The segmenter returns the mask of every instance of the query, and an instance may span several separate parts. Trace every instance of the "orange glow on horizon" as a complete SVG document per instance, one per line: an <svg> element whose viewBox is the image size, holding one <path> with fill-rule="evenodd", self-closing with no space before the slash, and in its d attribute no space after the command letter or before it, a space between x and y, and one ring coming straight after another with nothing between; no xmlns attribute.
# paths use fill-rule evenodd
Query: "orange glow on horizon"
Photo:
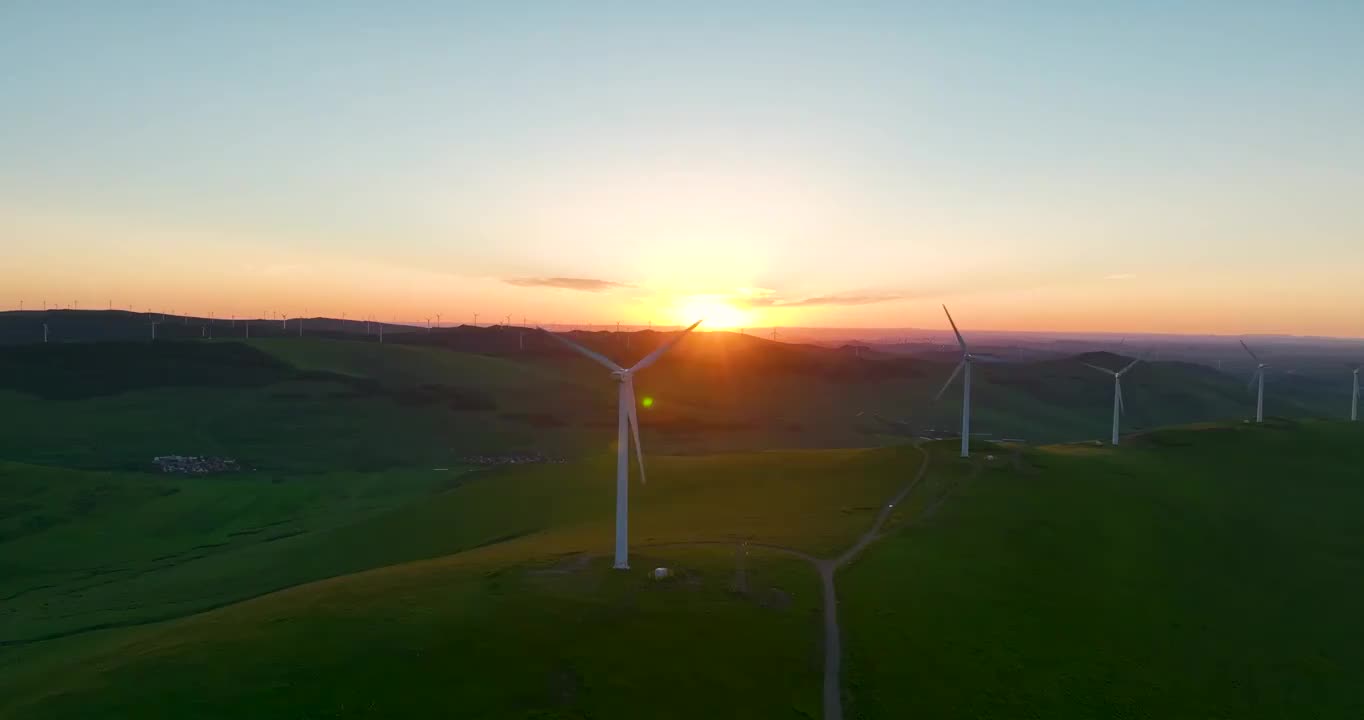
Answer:
<svg viewBox="0 0 1364 720"><path fill-rule="evenodd" d="M703 321L697 330L727 330L752 326L754 313L737 307L718 296L693 296L682 301L675 315L676 325L687 326L699 320Z"/></svg>

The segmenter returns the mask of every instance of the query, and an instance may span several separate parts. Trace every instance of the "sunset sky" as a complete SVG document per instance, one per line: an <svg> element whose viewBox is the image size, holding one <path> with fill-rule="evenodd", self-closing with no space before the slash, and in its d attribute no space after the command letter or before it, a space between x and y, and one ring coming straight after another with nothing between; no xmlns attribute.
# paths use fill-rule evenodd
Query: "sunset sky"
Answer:
<svg viewBox="0 0 1364 720"><path fill-rule="evenodd" d="M706 314L709 326L940 327L943 301L965 327L1007 329L1364 335L1364 2L936 3L558 3L60 2L20 0L0 5L0 308L72 304L239 316L272 313L460 321L524 316L535 322L675 324Z"/></svg>

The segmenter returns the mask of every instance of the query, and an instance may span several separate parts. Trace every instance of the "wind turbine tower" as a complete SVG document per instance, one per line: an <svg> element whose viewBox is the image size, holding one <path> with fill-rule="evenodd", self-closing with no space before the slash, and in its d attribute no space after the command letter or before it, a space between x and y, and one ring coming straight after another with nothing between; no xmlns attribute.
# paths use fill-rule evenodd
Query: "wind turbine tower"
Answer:
<svg viewBox="0 0 1364 720"><path fill-rule="evenodd" d="M632 381L634 375L652 365L675 344L702 322L698 321L652 352L629 369L623 368L604 356L575 343L559 335L549 333L551 337L607 368L619 384L617 448L618 448L616 486L616 525L614 569L629 570L628 553L628 507L629 439L633 437L642 483L646 482L642 449L640 442L637 410Z"/></svg>
<svg viewBox="0 0 1364 720"><path fill-rule="evenodd" d="M1248 387L1258 384L1255 423L1262 423L1263 419L1264 381L1265 370L1271 366L1261 361L1243 341L1239 341L1241 345L1257 364L1257 367L1250 380Z"/></svg>
<svg viewBox="0 0 1364 720"><path fill-rule="evenodd" d="M1357 417L1359 393L1360 388L1359 383L1360 366L1356 366L1353 370L1353 381L1351 407L1351 421L1357 421Z"/></svg>
<svg viewBox="0 0 1364 720"><path fill-rule="evenodd" d="M1114 379L1114 398L1111 443L1114 447L1119 444L1120 416L1125 410L1121 388L1121 377L1131 370L1141 359L1135 359L1119 371L1114 371L1088 363L1084 364L1098 371L1111 375Z"/></svg>
<svg viewBox="0 0 1364 720"><path fill-rule="evenodd" d="M934 399L935 403L942 396L958 375L964 370L961 439L961 452L960 457L965 458L969 457L970 430L970 414L971 370L974 358L944 304L943 309L948 318L962 353L961 359L948 379Z"/></svg>

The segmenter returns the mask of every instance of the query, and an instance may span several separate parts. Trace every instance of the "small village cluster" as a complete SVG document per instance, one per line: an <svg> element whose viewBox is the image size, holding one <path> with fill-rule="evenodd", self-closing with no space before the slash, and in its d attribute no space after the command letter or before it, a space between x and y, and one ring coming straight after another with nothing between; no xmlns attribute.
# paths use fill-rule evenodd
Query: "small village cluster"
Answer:
<svg viewBox="0 0 1364 720"><path fill-rule="evenodd" d="M162 473L181 474L201 474L235 472L239 471L240 467L237 461L229 458L223 458L204 456L192 456L168 455L153 457L153 463Z"/></svg>

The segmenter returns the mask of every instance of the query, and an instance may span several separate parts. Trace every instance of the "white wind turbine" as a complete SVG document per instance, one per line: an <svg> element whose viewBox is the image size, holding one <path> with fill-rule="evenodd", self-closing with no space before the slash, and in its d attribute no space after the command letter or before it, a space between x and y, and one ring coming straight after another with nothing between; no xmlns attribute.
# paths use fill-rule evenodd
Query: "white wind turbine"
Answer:
<svg viewBox="0 0 1364 720"><path fill-rule="evenodd" d="M1248 384L1248 388L1258 383L1256 414L1255 422L1260 424L1263 420L1264 378L1264 371L1271 366L1259 360L1255 354L1243 341L1239 341L1243 348L1257 363L1257 367Z"/></svg>
<svg viewBox="0 0 1364 720"><path fill-rule="evenodd" d="M948 311L944 304L943 309L949 320L962 352L962 358L942 388L934 399L935 403L941 397L957 376L964 368L961 443L961 458L969 457L971 368L974 359Z"/></svg>
<svg viewBox="0 0 1364 720"><path fill-rule="evenodd" d="M632 380L634 375L652 365L677 342L700 324L699 320L656 349L629 369L624 369L606 357L573 342L557 334L549 333L551 337L607 368L619 383L616 492L616 527L614 569L628 569L628 514L629 434L633 437L642 483L646 481L642 449L639 436L639 426Z"/></svg>
<svg viewBox="0 0 1364 720"><path fill-rule="evenodd" d="M1114 399L1111 444L1115 446L1119 445L1119 432L1120 414L1125 413L1121 385L1121 377L1129 371L1141 360L1139 358L1133 360L1118 372L1084 362L1084 364L1103 373L1111 375L1114 379Z"/></svg>
<svg viewBox="0 0 1364 720"><path fill-rule="evenodd" d="M1351 405L1351 421L1357 421L1359 392L1360 388L1359 383L1359 379L1360 367L1357 365L1353 370L1353 381Z"/></svg>

